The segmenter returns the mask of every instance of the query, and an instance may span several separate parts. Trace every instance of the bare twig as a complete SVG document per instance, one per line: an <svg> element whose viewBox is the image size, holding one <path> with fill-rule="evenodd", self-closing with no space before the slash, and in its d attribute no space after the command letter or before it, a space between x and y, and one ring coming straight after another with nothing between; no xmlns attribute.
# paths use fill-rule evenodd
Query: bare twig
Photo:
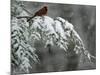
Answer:
<svg viewBox="0 0 100 75"><path fill-rule="evenodd" d="M26 16L19 16L15 18L19 19L24 18L28 19L32 17Z"/></svg>

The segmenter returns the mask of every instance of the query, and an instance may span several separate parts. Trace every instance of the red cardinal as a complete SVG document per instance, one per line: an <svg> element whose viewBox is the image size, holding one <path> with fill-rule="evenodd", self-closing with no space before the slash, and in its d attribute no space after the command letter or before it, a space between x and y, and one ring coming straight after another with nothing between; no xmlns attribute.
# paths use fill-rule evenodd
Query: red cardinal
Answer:
<svg viewBox="0 0 100 75"><path fill-rule="evenodd" d="M45 6L42 8L33 15L35 16L33 16L26 21L28 22L29 21L36 16L41 16L46 15L48 10L47 6Z"/></svg>

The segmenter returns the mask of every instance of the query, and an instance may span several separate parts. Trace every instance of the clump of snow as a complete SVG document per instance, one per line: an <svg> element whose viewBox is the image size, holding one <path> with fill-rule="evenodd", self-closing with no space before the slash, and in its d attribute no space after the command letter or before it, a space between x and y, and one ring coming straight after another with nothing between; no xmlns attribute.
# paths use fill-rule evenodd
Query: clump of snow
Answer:
<svg viewBox="0 0 100 75"><path fill-rule="evenodd" d="M32 60L36 63L38 63L38 57L35 53L35 51L36 49L32 47L31 46L28 41L29 41L29 36L30 38L29 34L30 35L29 31L28 27L29 29L29 24L26 19L18 19L14 17L13 18L11 21L12 26L11 29L11 41L12 53L13 53L12 57L12 61L16 63L13 64L18 64L15 66L20 67L17 69L24 71L25 72L29 72L29 68L31 68L30 62L29 58L34 59Z"/></svg>
<svg viewBox="0 0 100 75"><path fill-rule="evenodd" d="M45 46L49 45L47 44L56 45L61 48L67 52L69 44L71 43L69 43L70 41L68 40L73 40L73 43L75 43L75 46L73 50L77 53L75 54L79 54L83 52L84 54L84 55L88 56L88 57L90 60L91 55L89 53L85 48L82 40L78 34L74 29L74 26L66 20L60 17L56 17L55 19L50 18L52 17L44 16L37 16L32 19L33 21L33 23L31 27L31 30L35 30L32 32L38 32L41 36L45 42L46 45ZM86 53L85 51L87 51L87 55ZM89 56L90 55L90 57Z"/></svg>

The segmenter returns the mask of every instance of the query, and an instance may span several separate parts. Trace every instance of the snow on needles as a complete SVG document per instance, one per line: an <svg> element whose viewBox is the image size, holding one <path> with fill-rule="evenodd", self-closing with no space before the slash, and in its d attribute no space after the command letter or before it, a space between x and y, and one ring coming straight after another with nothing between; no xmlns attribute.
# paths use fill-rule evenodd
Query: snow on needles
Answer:
<svg viewBox="0 0 100 75"><path fill-rule="evenodd" d="M86 55L86 56L90 55L90 57L87 57L90 59L91 56L89 52L85 49L84 45L82 40L78 34L74 29L74 26L66 20L60 17L57 17L54 19L48 16L37 16L32 19L33 21L33 25L32 23L31 29L35 29L34 30L33 32L37 32L42 35L41 38L45 38L42 40L46 41L45 44L46 44L45 47L49 44L52 45L56 45L60 47L61 48L62 48L67 52L69 44L70 45L69 41L70 43L70 40L73 40L73 44L75 41L75 46L73 50L77 53L75 54L78 54L84 52L82 53ZM85 54L86 52L87 51L87 54ZM40 31L40 32L38 31L39 29Z"/></svg>
<svg viewBox="0 0 100 75"><path fill-rule="evenodd" d="M31 25L28 21L27 23L27 19L24 18L18 19L15 17L12 18L11 22L12 26L11 35L12 40L11 38L12 43L11 41L12 47L12 52L13 56L12 57L12 61L16 62L15 64L20 67L20 70L25 70L23 71L29 72L29 68L31 68L30 62L32 62L28 59L31 58L32 58L35 63L38 63L39 60L37 55L35 53L36 49L30 45L30 40L34 44L36 40L40 40L44 42L45 46L43 47L47 47L47 45L52 45L50 46L54 45L58 46L58 47L63 49L66 53L67 55L70 45L76 46L72 49L72 50L76 52L76 54L82 54L86 55L89 60L90 60L92 56L93 57L85 48L83 43L82 40L78 34L74 29L74 26L66 20L60 17L57 17L54 19L48 16L38 16L34 17L31 21L32 21Z"/></svg>

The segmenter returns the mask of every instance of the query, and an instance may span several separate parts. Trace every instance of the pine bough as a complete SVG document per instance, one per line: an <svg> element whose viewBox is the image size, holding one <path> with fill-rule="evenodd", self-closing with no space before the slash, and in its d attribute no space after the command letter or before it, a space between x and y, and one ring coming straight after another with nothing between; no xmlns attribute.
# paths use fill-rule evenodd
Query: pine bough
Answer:
<svg viewBox="0 0 100 75"><path fill-rule="evenodd" d="M51 46L55 45L57 46L66 52L66 56L68 56L70 51L68 50L73 50L75 53L81 57L79 62L83 62L83 58L85 57L90 61L88 62L92 62L91 60L96 58L90 54L85 48L83 42L78 34L74 29L74 26L66 20L60 17L56 17L55 19L50 18L52 17L46 16L37 16L33 18L30 22L27 22L27 18L21 18L19 19L15 16L22 12L22 8L19 7L18 4L14 4L16 5L12 6L12 11L11 28L11 66L13 66L14 67L13 72L15 73L21 71L19 72L29 73L29 69L32 68L31 64L40 63L37 54L35 53L36 49L35 47L30 44L31 40L34 44L37 40L41 40L46 45L43 47L47 47L47 45L51 45ZM15 12L15 7L18 8L18 12L17 9Z"/></svg>

